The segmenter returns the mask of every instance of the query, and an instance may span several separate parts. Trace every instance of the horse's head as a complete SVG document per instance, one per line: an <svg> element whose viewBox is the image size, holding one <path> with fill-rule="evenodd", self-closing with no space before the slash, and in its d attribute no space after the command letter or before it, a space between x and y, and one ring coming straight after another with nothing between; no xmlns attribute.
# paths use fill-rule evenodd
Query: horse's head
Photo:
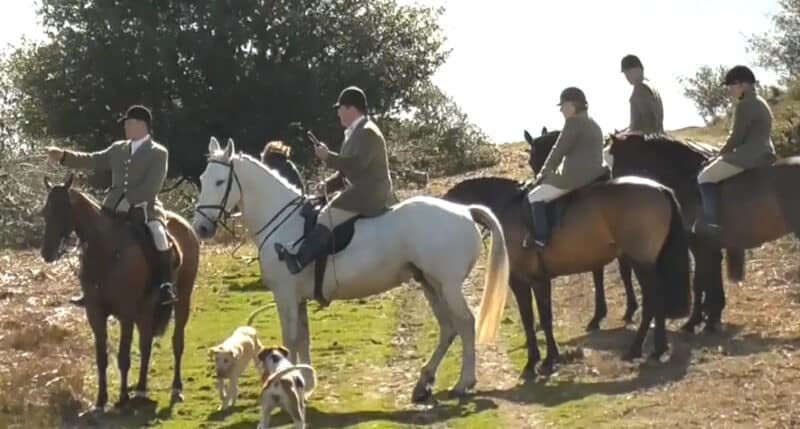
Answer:
<svg viewBox="0 0 800 429"><path fill-rule="evenodd" d="M69 190L72 185L74 176L70 174L63 185L53 186L48 177L44 176L44 182L48 192L47 200L42 212L45 222L45 229L44 238L41 247L41 255L45 262L50 263L56 260L65 253L67 242L70 236L75 229L75 225L72 218L72 209L70 199Z"/></svg>
<svg viewBox="0 0 800 429"><path fill-rule="evenodd" d="M544 126L539 137L533 138L526 129L524 132L524 137L529 146L529 165L535 174L539 172L543 166L545 161L557 139L559 135L560 131L553 131L549 132Z"/></svg>
<svg viewBox="0 0 800 429"><path fill-rule="evenodd" d="M210 239L215 235L218 223L227 215L231 214L234 209L240 202L242 195L241 185L232 165L235 157L235 148L233 140L229 139L227 145L223 151L215 137L211 137L208 149L209 150L207 167L200 177L201 189L192 225L195 231L201 239Z"/></svg>

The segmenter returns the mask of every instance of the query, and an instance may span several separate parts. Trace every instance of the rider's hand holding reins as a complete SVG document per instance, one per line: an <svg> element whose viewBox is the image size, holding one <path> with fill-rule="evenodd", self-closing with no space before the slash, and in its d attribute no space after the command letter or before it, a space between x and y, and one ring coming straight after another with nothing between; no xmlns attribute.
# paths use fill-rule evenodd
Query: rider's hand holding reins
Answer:
<svg viewBox="0 0 800 429"><path fill-rule="evenodd" d="M321 143L316 144L315 147L315 153L316 157L323 161L324 161L328 158L329 150L325 144L320 142Z"/></svg>

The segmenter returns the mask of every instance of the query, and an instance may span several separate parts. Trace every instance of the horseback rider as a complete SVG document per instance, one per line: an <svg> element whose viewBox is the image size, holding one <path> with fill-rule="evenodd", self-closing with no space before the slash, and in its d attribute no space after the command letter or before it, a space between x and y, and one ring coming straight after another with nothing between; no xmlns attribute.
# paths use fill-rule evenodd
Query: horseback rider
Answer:
<svg viewBox="0 0 800 429"><path fill-rule="evenodd" d="M747 170L772 164L777 159L771 137L773 115L767 102L757 94L754 87L756 80L752 71L747 66L739 65L733 67L726 73L723 84L727 86L728 95L736 103L730 132L726 142L720 151L720 155L706 166L697 176L704 214L704 221L695 223L695 231L715 240L721 232L719 221L719 206L720 202L719 183L724 180Z"/></svg>
<svg viewBox="0 0 800 429"><path fill-rule="evenodd" d="M529 248L534 244L542 250L549 240L549 228L546 209L547 203L565 194L588 184L607 172L606 165L602 155L603 137L600 127L588 114L588 106L584 92L577 87L568 87L561 92L559 107L565 119L564 125L536 180L537 185L530 191L528 195L533 217L533 236L528 232L523 243L524 247Z"/></svg>
<svg viewBox="0 0 800 429"><path fill-rule="evenodd" d="M296 165L289 159L291 154L291 147L287 145L284 142L277 140L267 142L261 153L261 162L268 167L278 172L283 177L287 179L292 184L296 186L300 189L301 193L305 193L305 186L301 175Z"/></svg>
<svg viewBox="0 0 800 429"><path fill-rule="evenodd" d="M315 147L315 156L337 171L320 185L330 193L344 189L331 199L319 214L315 228L303 242L296 254L291 254L280 242L274 245L280 259L284 259L290 272L296 274L330 247L330 238L334 227L358 215L367 216L375 216L382 213L393 201L392 181L389 172L387 151L384 138L377 125L368 118L367 98L362 90L354 85L344 89L340 94L338 100L333 106L337 111L341 124L345 127L344 140L339 153L331 151L322 142Z"/></svg>
<svg viewBox="0 0 800 429"><path fill-rule="evenodd" d="M640 134L663 133L663 104L659 93L649 81L645 82L643 67L642 63L637 56L630 54L621 59L621 70L629 83L634 87L629 100L630 104L630 124L626 131L627 134Z"/></svg>
<svg viewBox="0 0 800 429"><path fill-rule="evenodd" d="M49 161L71 168L93 170L99 172L111 170L112 180L111 187L103 202L103 209L111 213L128 217L135 224L145 224L149 230L158 255L155 271L156 284L159 285L159 299L161 304L166 305L176 302L176 296L171 280L171 253L166 231L166 216L157 195L162 187L166 177L168 165L168 150L152 139L152 116L150 110L140 105L132 105L120 120L124 125L127 140L116 141L104 150L89 153L67 150L55 147L46 148ZM69 299L73 304L81 306L85 305L85 296Z"/></svg>

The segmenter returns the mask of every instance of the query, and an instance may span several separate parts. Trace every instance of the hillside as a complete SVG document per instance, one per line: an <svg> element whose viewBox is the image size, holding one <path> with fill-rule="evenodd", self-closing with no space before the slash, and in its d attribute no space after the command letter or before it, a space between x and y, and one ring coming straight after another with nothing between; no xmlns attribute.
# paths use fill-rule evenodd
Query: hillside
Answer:
<svg viewBox="0 0 800 429"><path fill-rule="evenodd" d="M473 428L496 427L730 427L795 427L800 424L799 395L794 383L800 375L800 320L797 288L800 277L796 240L787 238L748 253L747 278L742 284L726 284L727 306L723 315L724 334L687 336L677 332L678 322L670 323L668 337L673 348L669 362L624 364L620 359L634 332L620 322L625 302L615 262L605 269L610 314L599 332L587 334L582 330L594 310L591 274L563 277L554 281L554 326L565 361L557 375L533 385L519 385L517 377L525 361L524 338L513 297L509 299L499 345L479 348L478 393L462 403L440 395L432 406L411 406L409 397L418 372L436 342L435 322L415 284L364 301L336 302L324 311L311 304L312 351L319 377L319 389L310 400L309 427L402 427L417 426ZM96 381L92 341L82 312L64 304L77 289L74 257L49 266L42 263L36 251L1 251L0 264L0 426L48 427L59 421L83 427L91 422L75 415L94 401ZM185 403L167 407L172 364L169 336L155 345L150 382L152 402L139 403L135 413L109 416L102 422L114 427L254 427L258 420L255 373L251 367L243 378L240 399L233 413L217 413L218 398L206 349L226 338L253 308L272 302L272 296L260 286L258 267L241 258L256 253L249 243L232 256L233 247L213 243L203 247L201 272L193 302L184 361ZM493 175L524 179L530 177L524 145L512 144L503 146L501 160L495 167L432 181L425 190L400 190L400 197L421 193L437 195L467 177ZM443 392L456 381L459 365L460 344L454 344L443 365L434 391ZM267 345L280 340L275 312L266 312L254 324ZM483 268L480 263L465 287L475 310L481 291ZM117 346L116 334L110 343L109 386L111 401L116 401L118 381L114 352ZM684 129L676 133L695 140L720 141L723 135L712 129ZM138 356L134 348L131 384L136 382ZM281 414L273 422L286 425L287 417Z"/></svg>

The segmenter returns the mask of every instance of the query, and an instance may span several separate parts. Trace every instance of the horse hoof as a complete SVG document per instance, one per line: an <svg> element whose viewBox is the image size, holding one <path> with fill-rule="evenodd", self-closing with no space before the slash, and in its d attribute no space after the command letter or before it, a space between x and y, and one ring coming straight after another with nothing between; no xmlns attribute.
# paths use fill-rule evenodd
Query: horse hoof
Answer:
<svg viewBox="0 0 800 429"><path fill-rule="evenodd" d="M527 364L520 375L519 379L526 383L535 381L537 377L535 366L530 364Z"/></svg>
<svg viewBox="0 0 800 429"><path fill-rule="evenodd" d="M176 403L183 402L184 400L184 396L181 390L175 389L173 389L171 395L171 403Z"/></svg>
<svg viewBox="0 0 800 429"><path fill-rule="evenodd" d="M412 403L423 403L429 400L432 396L432 386L425 386L421 388L415 388L412 394Z"/></svg>
<svg viewBox="0 0 800 429"><path fill-rule="evenodd" d="M587 332L594 332L600 329L600 322L596 320L591 320L584 330Z"/></svg>
<svg viewBox="0 0 800 429"><path fill-rule="evenodd" d="M145 391L140 390L136 390L134 393L133 397L137 399L146 399L147 397L147 392Z"/></svg>
<svg viewBox="0 0 800 429"><path fill-rule="evenodd" d="M96 406L79 414L79 418L85 418L96 419L101 417L105 415L105 411L104 407L100 406Z"/></svg>
<svg viewBox="0 0 800 429"><path fill-rule="evenodd" d="M722 332L722 326L721 322L717 321L707 321L704 327L704 332L708 334L714 334Z"/></svg>
<svg viewBox="0 0 800 429"><path fill-rule="evenodd" d="M666 352L667 351L653 351L649 356L649 360L660 363L662 358Z"/></svg>

